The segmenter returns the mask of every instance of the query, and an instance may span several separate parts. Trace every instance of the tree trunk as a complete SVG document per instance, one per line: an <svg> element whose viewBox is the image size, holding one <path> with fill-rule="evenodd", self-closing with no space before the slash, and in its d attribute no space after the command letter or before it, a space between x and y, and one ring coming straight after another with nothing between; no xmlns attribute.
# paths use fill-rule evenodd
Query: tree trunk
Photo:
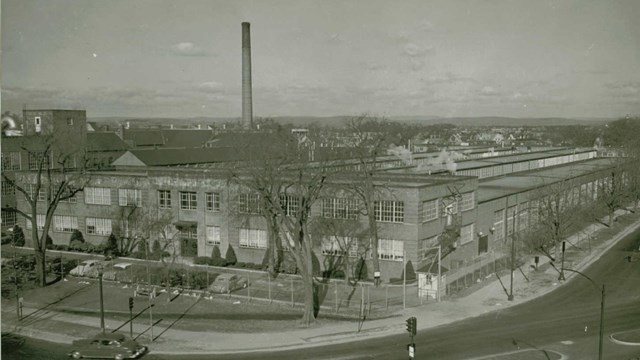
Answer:
<svg viewBox="0 0 640 360"><path fill-rule="evenodd" d="M609 210L608 219L608 221L609 227L613 226L614 212L615 211Z"/></svg>
<svg viewBox="0 0 640 360"><path fill-rule="evenodd" d="M369 200L367 204L367 212L371 245L371 249L373 269L374 273L380 271L378 251L378 236L377 225L375 217L375 212L373 200Z"/></svg>
<svg viewBox="0 0 640 360"><path fill-rule="evenodd" d="M373 269L374 273L380 271L379 259L378 252L378 241L379 241L378 237L377 224L375 220L375 215L369 215L369 221L371 241L371 249Z"/></svg>
<svg viewBox="0 0 640 360"><path fill-rule="evenodd" d="M45 263L46 265L45 257L46 253L40 249L35 249L36 271L38 283L40 287L46 287L46 272Z"/></svg>
<svg viewBox="0 0 640 360"><path fill-rule="evenodd" d="M313 274L313 269L312 252L309 244L305 244L301 250L300 259L306 258L305 264L299 264L299 268L301 269L301 275L303 284L304 298L304 306L303 315L301 321L301 325L305 327L309 327L315 323L315 296Z"/></svg>

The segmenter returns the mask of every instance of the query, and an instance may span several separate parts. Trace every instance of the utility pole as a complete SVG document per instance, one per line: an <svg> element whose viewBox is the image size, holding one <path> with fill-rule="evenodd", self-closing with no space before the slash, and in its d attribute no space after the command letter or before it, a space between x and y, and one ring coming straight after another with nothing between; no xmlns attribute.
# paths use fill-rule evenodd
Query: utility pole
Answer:
<svg viewBox="0 0 640 360"><path fill-rule="evenodd" d="M406 262L406 252L407 251L403 250L403 309L407 308L406 307Z"/></svg>
<svg viewBox="0 0 640 360"><path fill-rule="evenodd" d="M104 309L103 292L103 283L102 279L103 275L103 265L99 263L98 267L99 281L100 304L100 325L103 335L105 332Z"/></svg>
<svg viewBox="0 0 640 360"><path fill-rule="evenodd" d="M565 280L564 269L565 248L565 241L563 241L562 244L561 269L560 274L558 280L562 280L561 281Z"/></svg>
<svg viewBox="0 0 640 360"><path fill-rule="evenodd" d="M508 301L514 301L513 288L514 279L515 263L515 244L516 230L517 204L516 207L513 211L512 229L511 240L511 250L510 273L510 291L508 297ZM508 207L507 210L508 212Z"/></svg>

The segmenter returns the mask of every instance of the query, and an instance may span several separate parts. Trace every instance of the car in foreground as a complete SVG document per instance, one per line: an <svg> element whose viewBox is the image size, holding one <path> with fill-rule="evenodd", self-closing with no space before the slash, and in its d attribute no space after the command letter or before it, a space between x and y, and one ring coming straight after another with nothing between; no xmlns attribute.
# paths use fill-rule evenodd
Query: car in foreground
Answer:
<svg viewBox="0 0 640 360"><path fill-rule="evenodd" d="M211 284L208 289L210 292L219 293L229 293L233 291L245 288L249 285L249 281L245 278L241 276L234 274L219 274Z"/></svg>
<svg viewBox="0 0 640 360"><path fill-rule="evenodd" d="M122 263L117 263L103 273L103 279L106 280L125 282L131 282L131 276L130 271L132 264L124 262Z"/></svg>
<svg viewBox="0 0 640 360"><path fill-rule="evenodd" d="M91 272L95 271L97 275L97 265L101 262L98 260L84 260L77 266L70 271L70 275L77 276L88 276Z"/></svg>
<svg viewBox="0 0 640 360"><path fill-rule="evenodd" d="M76 340L71 344L72 349L68 355L74 359L87 358L133 359L139 358L147 352L148 348L131 339L120 333L109 333L103 334L101 333L91 338L87 339Z"/></svg>

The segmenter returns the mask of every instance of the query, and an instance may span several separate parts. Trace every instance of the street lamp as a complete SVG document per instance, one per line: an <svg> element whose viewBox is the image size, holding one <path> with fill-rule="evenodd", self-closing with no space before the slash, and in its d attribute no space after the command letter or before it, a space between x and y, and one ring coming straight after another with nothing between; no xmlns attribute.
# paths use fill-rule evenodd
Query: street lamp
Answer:
<svg viewBox="0 0 640 360"><path fill-rule="evenodd" d="M103 335L105 332L104 311L103 290L103 267L102 263L98 263L98 270L100 301L100 325Z"/></svg>
<svg viewBox="0 0 640 360"><path fill-rule="evenodd" d="M601 306L600 315L599 338L599 355L597 359L602 360L603 350L604 321L605 297L605 285L603 282L601 289ZM563 270L573 272L578 274L582 276L588 280L593 284L596 289L600 290L600 288L595 281L586 275L578 271L564 268Z"/></svg>

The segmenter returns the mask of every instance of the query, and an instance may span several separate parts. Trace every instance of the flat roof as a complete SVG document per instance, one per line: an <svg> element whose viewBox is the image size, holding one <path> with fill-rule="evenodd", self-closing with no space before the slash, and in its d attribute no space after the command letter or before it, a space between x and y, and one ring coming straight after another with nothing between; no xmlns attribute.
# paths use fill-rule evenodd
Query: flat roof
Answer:
<svg viewBox="0 0 640 360"><path fill-rule="evenodd" d="M542 186L551 184L566 179L574 178L586 175L612 166L613 158L597 158L550 167L505 175L501 177L488 179L479 181L478 186L477 197L478 203L484 202L537 188Z"/></svg>

